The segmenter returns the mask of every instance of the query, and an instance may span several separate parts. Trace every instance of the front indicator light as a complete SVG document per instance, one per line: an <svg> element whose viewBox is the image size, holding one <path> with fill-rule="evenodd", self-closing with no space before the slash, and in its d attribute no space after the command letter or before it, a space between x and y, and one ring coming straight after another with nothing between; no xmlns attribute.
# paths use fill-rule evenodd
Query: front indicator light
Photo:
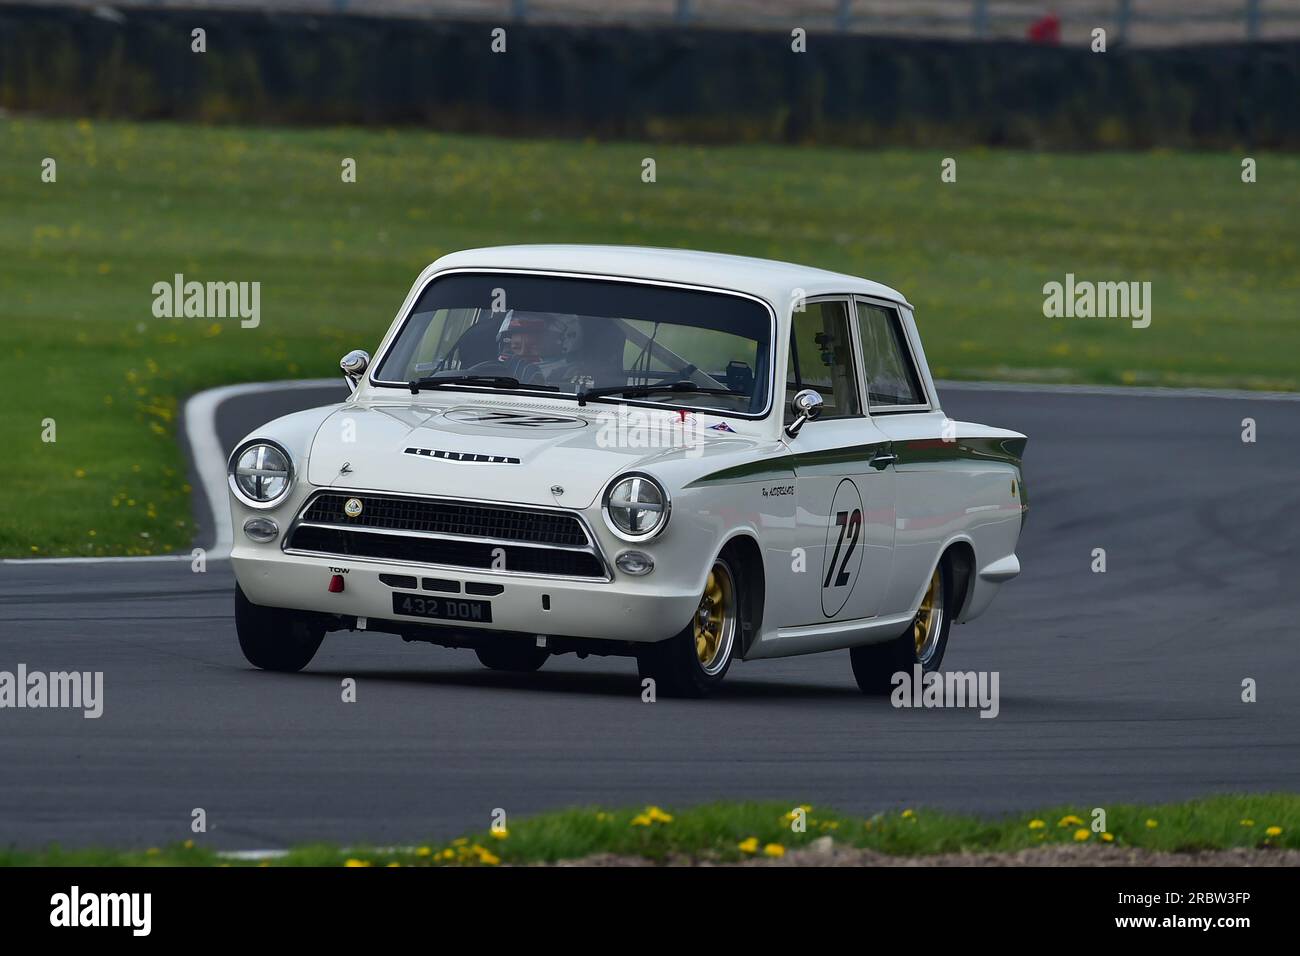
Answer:
<svg viewBox="0 0 1300 956"><path fill-rule="evenodd" d="M629 575L640 576L650 573L654 568L654 562L652 557L644 552L636 551L623 551L616 557L615 562L618 569Z"/></svg>
<svg viewBox="0 0 1300 956"><path fill-rule="evenodd" d="M243 529L245 534L250 540L260 543L266 543L274 540L279 534L278 524L270 517L251 517L244 522Z"/></svg>

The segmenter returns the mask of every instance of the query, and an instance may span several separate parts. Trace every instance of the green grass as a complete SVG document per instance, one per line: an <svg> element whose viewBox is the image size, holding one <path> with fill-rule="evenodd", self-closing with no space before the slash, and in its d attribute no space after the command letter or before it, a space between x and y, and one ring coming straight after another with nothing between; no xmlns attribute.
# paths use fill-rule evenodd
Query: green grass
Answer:
<svg viewBox="0 0 1300 956"><path fill-rule="evenodd" d="M932 367L940 377L1296 389L1300 324L1295 298L1300 286L1300 157L1260 154L1258 184L1242 185L1236 154L1064 154L958 151L958 183L939 183L941 152L748 146L732 148L510 140L356 129L276 130L8 119L0 127L0 340L7 362L0 440L8 450L0 554L10 556L145 554L187 549L194 534L176 431L178 407L193 391L230 382L335 375L338 356L352 347L374 348L419 270L436 256L459 248L507 242L580 241L681 246L787 259L873 277L904 291L916 305ZM1136 331L1123 320L1046 320L1042 315L1042 285L1067 273L1097 280L1151 280L1154 291L1153 325ZM179 272L189 279L262 282L261 327L242 330L236 320L154 319L151 287ZM639 177L643 156L656 158L658 182L645 185ZM358 160L358 182L341 183L342 158ZM39 181L44 157L58 161L57 183ZM56 421L57 443L42 442L42 421Z"/></svg>
<svg viewBox="0 0 1300 956"><path fill-rule="evenodd" d="M794 832L794 806L771 803L717 803L674 812L653 808L615 810L579 809L554 812L510 823L502 836L486 830L449 842L392 850L313 845L297 848L268 865L305 866L467 865L476 866L568 860L602 852L659 860L688 858L727 861L782 854L828 834L838 843L904 856L973 851L1014 851L1057 844L1111 845L1174 852L1236 848L1300 848L1300 794L1221 796L1173 804L1106 807L1106 837L1091 830L1092 808L1062 807L994 819L919 810L897 810L864 819L805 805L804 832ZM125 865L251 866L257 862L224 860L215 852L193 843L137 852L101 850L31 852L0 849L0 866Z"/></svg>

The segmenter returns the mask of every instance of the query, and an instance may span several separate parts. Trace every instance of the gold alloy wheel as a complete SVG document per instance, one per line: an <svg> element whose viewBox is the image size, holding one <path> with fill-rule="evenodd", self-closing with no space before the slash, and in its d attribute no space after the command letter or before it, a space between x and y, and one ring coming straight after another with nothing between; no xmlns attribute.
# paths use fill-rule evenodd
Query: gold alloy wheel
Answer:
<svg viewBox="0 0 1300 956"><path fill-rule="evenodd" d="M697 658L706 675L713 676L721 671L729 659L736 628L736 602L734 581L728 565L719 559L710 570L702 597L693 620L693 629Z"/></svg>
<svg viewBox="0 0 1300 956"><path fill-rule="evenodd" d="M940 569L936 568L913 622L913 635L917 659L923 663L927 662L934 653L942 627L944 611Z"/></svg>

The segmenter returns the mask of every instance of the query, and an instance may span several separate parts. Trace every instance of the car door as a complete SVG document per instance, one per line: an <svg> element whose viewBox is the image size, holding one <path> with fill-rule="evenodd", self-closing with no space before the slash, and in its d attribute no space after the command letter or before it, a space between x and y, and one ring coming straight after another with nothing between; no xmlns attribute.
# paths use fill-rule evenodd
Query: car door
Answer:
<svg viewBox="0 0 1300 956"><path fill-rule="evenodd" d="M792 561L793 572L804 575L792 606L783 615L791 625L811 625L876 616L889 582L893 536L893 469L888 465L889 441L865 413L865 401L851 297L810 299L802 310L793 312L786 376L786 407L798 390L811 387L823 397L823 413L786 441L791 453L796 487L796 536L804 562ZM794 416L787 410L787 425Z"/></svg>
<svg viewBox="0 0 1300 956"><path fill-rule="evenodd" d="M951 485L953 472L942 465L925 463L953 447L945 442L945 424L951 424L936 405L924 376L919 343L912 340L901 309L896 303L859 296L855 300L856 324L867 388L867 410L878 430L889 439L896 462L888 470L896 475L893 491L896 537L892 539L892 582L877 613L888 615L909 611L930 577L939 544L937 530L950 520L954 498Z"/></svg>

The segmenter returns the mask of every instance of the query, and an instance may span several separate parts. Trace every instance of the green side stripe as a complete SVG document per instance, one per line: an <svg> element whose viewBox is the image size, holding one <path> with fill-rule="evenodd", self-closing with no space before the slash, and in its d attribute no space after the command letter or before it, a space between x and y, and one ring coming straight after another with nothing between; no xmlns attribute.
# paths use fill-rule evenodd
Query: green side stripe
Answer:
<svg viewBox="0 0 1300 956"><path fill-rule="evenodd" d="M815 474L825 469L835 469L837 473L863 468L873 455L888 443L870 443L831 449L786 455L779 458L753 461L723 469L690 482L687 487L736 481L744 482L785 479L797 474ZM1025 438L971 438L948 442L937 438L898 441L892 442L892 450L898 457L898 466L961 461L998 461L1020 467L1026 442Z"/></svg>

